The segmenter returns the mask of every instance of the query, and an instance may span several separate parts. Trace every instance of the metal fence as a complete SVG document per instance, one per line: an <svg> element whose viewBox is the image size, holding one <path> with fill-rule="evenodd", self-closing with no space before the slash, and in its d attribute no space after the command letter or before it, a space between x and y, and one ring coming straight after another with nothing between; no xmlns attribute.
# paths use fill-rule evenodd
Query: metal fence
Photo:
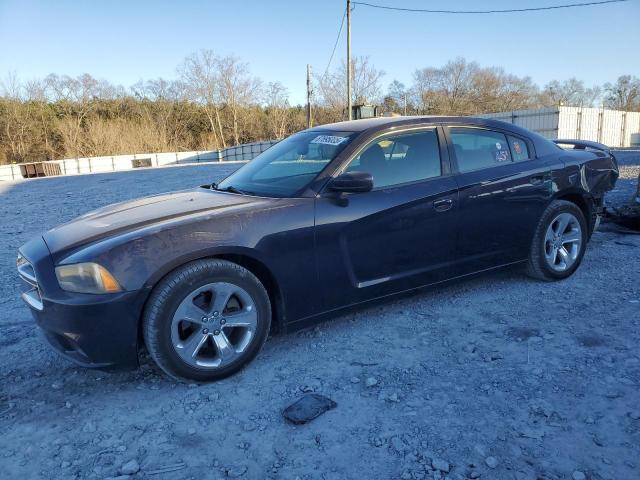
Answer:
<svg viewBox="0 0 640 480"><path fill-rule="evenodd" d="M629 112L595 108L558 106L558 107L483 114L477 116L499 120L520 126L539 133L547 138L554 139L559 138L589 140L599 142L611 147L628 147L633 145L633 141L640 133L640 112Z"/></svg>
<svg viewBox="0 0 640 480"><path fill-rule="evenodd" d="M175 152L153 153L76 158L0 166L0 181L7 181L46 176L100 173L148 167L157 167L171 165L195 163L228 162L242 162L251 160L279 141L277 139L234 146L219 150L208 151Z"/></svg>

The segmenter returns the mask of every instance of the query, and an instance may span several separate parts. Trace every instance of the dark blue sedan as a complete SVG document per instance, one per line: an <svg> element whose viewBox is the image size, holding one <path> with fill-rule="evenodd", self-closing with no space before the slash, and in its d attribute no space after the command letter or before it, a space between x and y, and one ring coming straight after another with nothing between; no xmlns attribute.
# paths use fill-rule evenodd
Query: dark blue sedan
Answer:
<svg viewBox="0 0 640 480"><path fill-rule="evenodd" d="M296 330L345 309L383 297L509 265L520 264L534 277L548 281L565 279L578 268L602 209L604 193L614 187L618 174L616 160L604 145L588 142L565 140L566 149L530 131L492 120L454 117L397 117L338 123L302 131L280 142L218 184L104 207L49 231L20 248L17 267L25 286L23 296L54 349L83 366L109 368L137 366L139 349L145 346L158 365L172 377L194 381L210 381L231 375L256 356L270 332Z"/></svg>

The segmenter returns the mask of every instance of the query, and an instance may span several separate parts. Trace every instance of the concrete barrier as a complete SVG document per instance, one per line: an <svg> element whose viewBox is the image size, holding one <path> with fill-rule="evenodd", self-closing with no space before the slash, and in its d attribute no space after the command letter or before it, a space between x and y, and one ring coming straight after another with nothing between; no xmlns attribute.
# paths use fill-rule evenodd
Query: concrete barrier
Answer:
<svg viewBox="0 0 640 480"><path fill-rule="evenodd" d="M279 141L271 140L229 147L221 150L205 151L149 153L65 159L46 161L40 163L56 163L60 165L61 175L68 175L94 173L100 173L141 168L157 167L193 163L249 161ZM10 165L0 165L0 181L20 180L24 178L21 172L20 164L12 164Z"/></svg>

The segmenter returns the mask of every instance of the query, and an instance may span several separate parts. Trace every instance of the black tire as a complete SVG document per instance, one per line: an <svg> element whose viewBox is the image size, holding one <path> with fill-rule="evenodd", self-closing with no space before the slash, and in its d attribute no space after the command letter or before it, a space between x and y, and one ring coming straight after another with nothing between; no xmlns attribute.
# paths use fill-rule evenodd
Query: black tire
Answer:
<svg viewBox="0 0 640 480"><path fill-rule="evenodd" d="M181 381L210 382L227 377L239 371L257 355L267 338L271 322L271 307L268 293L262 284L251 272L237 264L225 260L215 259L203 259L186 264L176 269L161 280L153 290L144 310L142 321L142 331L145 344L151 356L159 367L170 376ZM245 349L227 365L214 368L192 366L185 362L177 352L172 341L172 321L177 308L190 293L203 286L215 282L231 283L238 286L251 296L257 315L257 321L255 331Z"/></svg>
<svg viewBox="0 0 640 480"><path fill-rule="evenodd" d="M527 267L527 271L528 275L534 278L545 281L555 281L564 279L572 275L579 266L583 258L588 240L589 239L587 222L581 209L575 204L571 202L562 200L554 200L547 208L544 212L536 228L532 242ZM581 239L579 250L576 258L574 262L570 267L563 271L558 271L551 268L545 257L545 236L551 222L562 213L569 213L577 219L580 225Z"/></svg>

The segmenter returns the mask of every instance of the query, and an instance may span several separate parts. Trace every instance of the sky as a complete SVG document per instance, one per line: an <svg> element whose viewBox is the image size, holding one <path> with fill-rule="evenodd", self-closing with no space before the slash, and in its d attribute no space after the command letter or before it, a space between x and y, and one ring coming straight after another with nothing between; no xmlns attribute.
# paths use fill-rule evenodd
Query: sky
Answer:
<svg viewBox="0 0 640 480"><path fill-rule="evenodd" d="M289 90L292 104L305 103L306 65L310 63L314 72L321 73L326 69L346 5L346 0L229 0L225 1L103 0L68 1L0 0L0 80L13 72L22 80L42 78L51 72L75 76L85 73L128 87L143 79L176 77L176 68L187 55L200 49L211 49L222 55L235 55L248 64L252 74L267 82L280 80ZM640 76L640 0L624 3L541 12L482 15L446 15L387 11L356 4L352 14L352 55L367 55L376 67L385 71L383 87L396 79L408 85L415 69L440 66L459 55L485 66L498 66L513 74L530 77L541 86L553 79L579 78L588 86L600 85L624 74ZM576 3L585 0L486 0L481 2L468 0L367 0L372 3L413 8L470 9L496 9ZM331 66L336 67L346 56L346 27Z"/></svg>

